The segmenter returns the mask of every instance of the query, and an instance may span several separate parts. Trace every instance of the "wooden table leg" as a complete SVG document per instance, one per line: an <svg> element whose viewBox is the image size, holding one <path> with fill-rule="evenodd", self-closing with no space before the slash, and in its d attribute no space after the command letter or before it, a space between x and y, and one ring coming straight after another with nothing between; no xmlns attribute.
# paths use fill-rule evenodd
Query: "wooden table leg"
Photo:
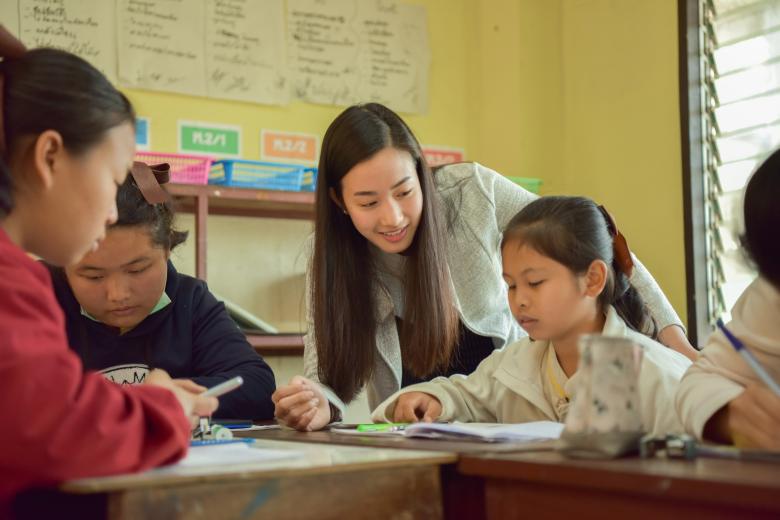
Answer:
<svg viewBox="0 0 780 520"><path fill-rule="evenodd" d="M196 195L195 214L195 227L196 231L195 244L195 264L196 277L205 281L207 278L207 237L208 203L208 196L203 194Z"/></svg>
<svg viewBox="0 0 780 520"><path fill-rule="evenodd" d="M465 475L458 472L456 465L445 465L441 469L444 516L448 519L484 520L486 516L484 478Z"/></svg>

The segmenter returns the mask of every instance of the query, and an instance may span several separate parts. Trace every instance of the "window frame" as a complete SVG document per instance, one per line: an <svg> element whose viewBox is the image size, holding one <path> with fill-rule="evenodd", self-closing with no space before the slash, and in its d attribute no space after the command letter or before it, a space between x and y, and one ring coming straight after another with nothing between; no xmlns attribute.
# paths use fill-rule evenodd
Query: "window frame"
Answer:
<svg viewBox="0 0 780 520"><path fill-rule="evenodd" d="M702 94L700 11L700 0L678 0L679 80L679 93L683 187L683 202L686 278L687 329L690 342L695 346L703 346L712 330L709 321L709 301L707 275L708 268L706 242L705 197L703 153Z"/></svg>

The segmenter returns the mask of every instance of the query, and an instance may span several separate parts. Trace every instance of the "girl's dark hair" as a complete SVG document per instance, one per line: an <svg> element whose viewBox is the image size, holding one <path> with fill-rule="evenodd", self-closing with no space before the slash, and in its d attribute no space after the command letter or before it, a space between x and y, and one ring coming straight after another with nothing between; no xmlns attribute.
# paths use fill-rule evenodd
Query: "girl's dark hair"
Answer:
<svg viewBox="0 0 780 520"><path fill-rule="evenodd" d="M112 86L105 76L86 61L65 51L45 48L31 50L16 58L5 58L0 64L0 73L3 79L2 106L0 110L5 137L0 149L4 149L4 155L0 160L0 215L7 214L12 208L12 177L7 163L20 138L27 136L36 136L47 130L56 130L62 137L64 145L72 154L80 154L101 141L107 131L124 123L135 123L135 114L131 104L125 96Z"/></svg>
<svg viewBox="0 0 780 520"><path fill-rule="evenodd" d="M177 231L173 226L175 215L175 211L170 200L156 204L151 204L145 199L132 174L129 174L124 183L118 188L116 200L118 213L117 221L108 228L143 226L148 230L152 243L166 250L172 250L185 241L188 235L187 231ZM162 185L168 181L167 167L164 172L158 173L153 165L152 170L158 182Z"/></svg>
<svg viewBox="0 0 780 520"><path fill-rule="evenodd" d="M454 306L445 254L445 236L432 174L423 157L419 143L399 116L379 103L350 106L331 123L323 138L316 192L315 244L311 270L311 303L313 308L314 334L317 349L319 378L346 401L353 399L371 376L375 361L377 320L373 292L376 288L376 272L368 242L356 229L350 219L329 196L331 188L341 200L341 179L355 166L389 146L411 154L420 183L423 200L422 214L413 242L408 251L404 281L404 312L400 333L400 344L404 368L421 377L448 365L458 338L458 317Z"/></svg>
<svg viewBox="0 0 780 520"><path fill-rule="evenodd" d="M551 196L538 199L528 205L512 218L505 230L501 248L510 241L517 240L563 265L578 275L585 274L594 260L603 260L608 266L607 282L597 301L604 312L609 305L614 306L620 316L631 328L652 338L657 339L657 327L641 297L615 262L613 242L605 216L593 201L584 197Z"/></svg>
<svg viewBox="0 0 780 520"><path fill-rule="evenodd" d="M780 227L780 209L777 204L780 199L780 148L769 156L753 174L747 184L744 201L744 221L745 231L742 237L742 243L747 253L756 266L760 274L780 290L780 242L777 238Z"/></svg>

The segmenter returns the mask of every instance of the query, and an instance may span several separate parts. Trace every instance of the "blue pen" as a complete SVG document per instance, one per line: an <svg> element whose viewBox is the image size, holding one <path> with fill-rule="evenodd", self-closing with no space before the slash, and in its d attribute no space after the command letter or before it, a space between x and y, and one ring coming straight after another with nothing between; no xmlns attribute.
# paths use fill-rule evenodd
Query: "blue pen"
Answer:
<svg viewBox="0 0 780 520"><path fill-rule="evenodd" d="M734 348L745 360L766 386L768 386L776 395L780 397L780 385L778 385L760 363L738 338L735 337L725 326L721 319L717 319L717 325L729 341Z"/></svg>
<svg viewBox="0 0 780 520"><path fill-rule="evenodd" d="M239 443L254 444L255 439L251 438L235 438L231 439L217 439L195 440L190 440L190 447L207 446Z"/></svg>

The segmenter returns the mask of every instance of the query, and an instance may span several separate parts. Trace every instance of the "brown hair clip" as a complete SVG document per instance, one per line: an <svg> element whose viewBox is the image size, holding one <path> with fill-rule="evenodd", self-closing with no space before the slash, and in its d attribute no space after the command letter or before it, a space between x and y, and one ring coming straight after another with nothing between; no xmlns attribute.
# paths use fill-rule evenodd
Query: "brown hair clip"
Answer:
<svg viewBox="0 0 780 520"><path fill-rule="evenodd" d="M169 195L161 186L169 181L170 175L170 166L167 162L155 165L149 165L143 162L135 161L130 172L134 180L145 200L151 205L165 203L170 199Z"/></svg>
<svg viewBox="0 0 780 520"><path fill-rule="evenodd" d="M614 261L618 268L630 279L633 272L634 263L626 239L618 229L614 219L604 206L600 205L597 207L603 215L606 221L608 230L613 240Z"/></svg>

